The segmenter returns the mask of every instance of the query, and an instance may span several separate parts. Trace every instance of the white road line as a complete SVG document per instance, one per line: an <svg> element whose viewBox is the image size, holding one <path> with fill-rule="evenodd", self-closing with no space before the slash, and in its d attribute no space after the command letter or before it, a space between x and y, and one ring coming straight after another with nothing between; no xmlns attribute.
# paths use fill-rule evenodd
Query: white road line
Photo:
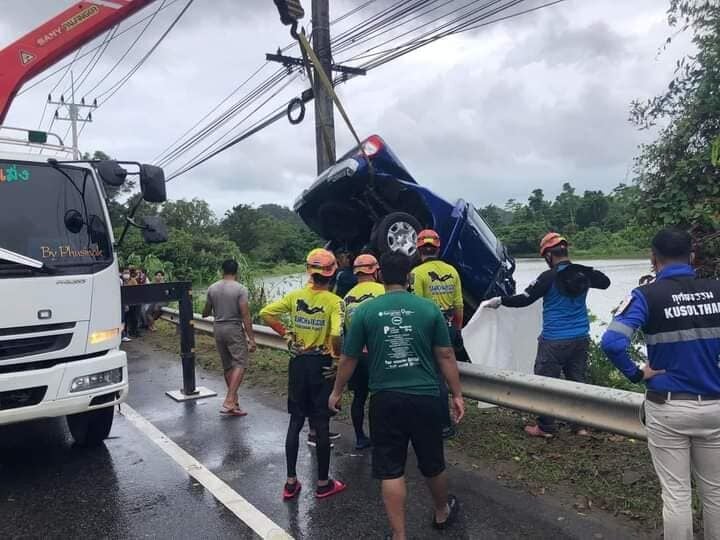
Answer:
<svg viewBox="0 0 720 540"><path fill-rule="evenodd" d="M263 539L272 540L294 540L291 536L214 474L192 456L185 451L140 414L127 404L122 404L122 415L177 463L192 477L202 485L220 502Z"/></svg>

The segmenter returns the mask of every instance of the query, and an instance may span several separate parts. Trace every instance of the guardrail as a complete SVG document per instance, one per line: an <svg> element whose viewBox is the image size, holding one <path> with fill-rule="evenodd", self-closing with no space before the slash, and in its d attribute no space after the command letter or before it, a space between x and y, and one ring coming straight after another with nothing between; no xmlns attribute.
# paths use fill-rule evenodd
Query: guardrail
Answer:
<svg viewBox="0 0 720 540"><path fill-rule="evenodd" d="M638 439L646 439L645 429L639 419L640 409L644 398L642 394L511 371L472 364L459 363L459 368L464 395L469 398L527 412L545 415ZM253 325L258 345L278 349L286 349L286 342L267 326ZM213 335L213 323L196 315L192 323L196 331L208 335ZM164 307L162 318L177 325L179 318L178 311Z"/></svg>

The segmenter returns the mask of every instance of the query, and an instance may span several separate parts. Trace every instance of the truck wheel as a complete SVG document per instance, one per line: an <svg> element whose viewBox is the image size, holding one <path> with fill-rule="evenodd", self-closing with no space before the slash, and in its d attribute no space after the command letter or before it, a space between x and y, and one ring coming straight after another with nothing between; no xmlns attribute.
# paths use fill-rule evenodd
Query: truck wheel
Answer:
<svg viewBox="0 0 720 540"><path fill-rule="evenodd" d="M112 425L114 417L114 407L110 406L104 408L86 412L67 416L67 424L73 438L77 446L84 447L90 447L97 446L103 442L109 435Z"/></svg>
<svg viewBox="0 0 720 540"><path fill-rule="evenodd" d="M411 257L417 253L417 235L421 228L419 221L412 215L402 212L394 212L383 218L378 224L374 233L376 247L380 255L389 252L399 252Z"/></svg>

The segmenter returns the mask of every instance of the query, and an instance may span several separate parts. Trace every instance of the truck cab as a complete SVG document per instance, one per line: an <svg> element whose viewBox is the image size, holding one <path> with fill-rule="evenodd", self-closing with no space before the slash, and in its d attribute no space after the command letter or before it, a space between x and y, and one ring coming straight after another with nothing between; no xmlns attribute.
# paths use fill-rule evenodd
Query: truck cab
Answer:
<svg viewBox="0 0 720 540"><path fill-rule="evenodd" d="M28 133L31 140L34 133L2 127L0 134L0 296L3 300L0 312L0 425L42 418L67 416L69 428L76 442L82 445L99 443L109 435L113 419L113 406L125 400L128 390L127 356L119 349L121 338L121 284L112 228L98 169L122 171L115 163L94 164L72 161L72 154L59 138L57 144L34 143L14 135ZM10 129L13 137L4 135Z"/></svg>
<svg viewBox="0 0 720 540"><path fill-rule="evenodd" d="M294 209L312 230L329 242L330 249L342 248L352 253L370 252L380 255L388 251L398 251L417 259L417 234L421 229L432 228L442 237L441 258L456 267L462 279L467 321L481 301L492 296L514 294L515 286L513 275L516 263L472 204L462 199L450 202L419 184L384 140L379 135L372 135L357 148L352 149L318 177L314 183L297 199Z"/></svg>

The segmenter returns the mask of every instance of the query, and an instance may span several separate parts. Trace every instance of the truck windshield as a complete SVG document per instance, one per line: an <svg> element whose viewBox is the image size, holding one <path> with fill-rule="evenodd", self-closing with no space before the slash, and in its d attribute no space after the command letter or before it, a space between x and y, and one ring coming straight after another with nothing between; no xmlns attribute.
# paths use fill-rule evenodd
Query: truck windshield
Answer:
<svg viewBox="0 0 720 540"><path fill-rule="evenodd" d="M89 274L108 266L113 260L111 240L102 202L94 177L87 168L62 166L63 172L47 164L0 160L0 247L37 260L54 269L60 274ZM32 274L32 268L0 260L0 278L13 276L16 269L18 275Z"/></svg>

